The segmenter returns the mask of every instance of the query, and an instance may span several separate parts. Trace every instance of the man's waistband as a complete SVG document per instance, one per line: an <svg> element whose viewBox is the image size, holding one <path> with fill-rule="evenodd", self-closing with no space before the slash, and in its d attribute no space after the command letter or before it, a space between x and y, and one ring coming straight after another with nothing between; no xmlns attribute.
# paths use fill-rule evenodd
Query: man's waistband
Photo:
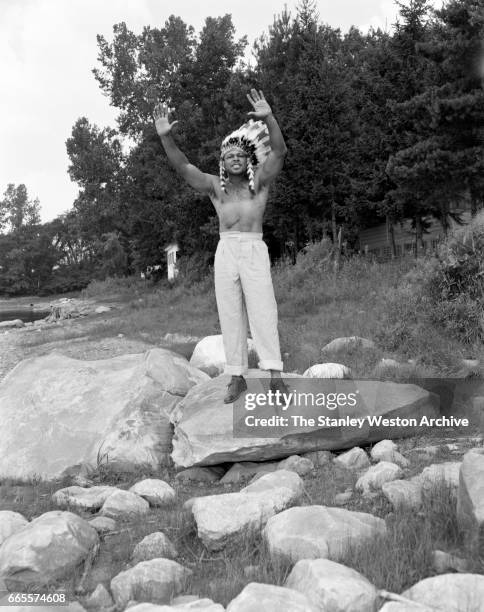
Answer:
<svg viewBox="0 0 484 612"><path fill-rule="evenodd" d="M220 232L220 240L233 239L242 241L249 240L262 240L263 233L252 232L228 231Z"/></svg>

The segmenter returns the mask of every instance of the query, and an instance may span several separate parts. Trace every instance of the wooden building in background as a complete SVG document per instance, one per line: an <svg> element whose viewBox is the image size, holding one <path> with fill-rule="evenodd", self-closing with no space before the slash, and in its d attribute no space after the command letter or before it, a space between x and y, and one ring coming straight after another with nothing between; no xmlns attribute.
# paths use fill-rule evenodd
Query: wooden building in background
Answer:
<svg viewBox="0 0 484 612"><path fill-rule="evenodd" d="M446 234L441 222L436 218L429 216L424 219L424 230L422 234L423 247L416 239L416 229L412 225L412 220L408 219L397 224L383 223L367 229L360 230L359 237L360 251L367 254L371 254L380 259L389 259L394 256L392 242L395 246L395 257L421 254L435 251L439 243ZM470 207L455 209L451 211L458 214L461 221L466 225L470 220L471 216ZM449 231L459 227L458 223L449 217Z"/></svg>

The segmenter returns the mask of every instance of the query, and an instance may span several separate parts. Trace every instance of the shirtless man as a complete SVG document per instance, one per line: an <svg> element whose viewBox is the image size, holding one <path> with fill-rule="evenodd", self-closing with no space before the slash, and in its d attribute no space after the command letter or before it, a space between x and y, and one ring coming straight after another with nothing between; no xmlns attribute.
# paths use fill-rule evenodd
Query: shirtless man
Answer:
<svg viewBox="0 0 484 612"><path fill-rule="evenodd" d="M166 104L159 103L154 110L155 127L170 162L187 183L197 191L210 197L219 218L220 238L215 256L215 287L217 304L226 358L225 373L232 376L224 403L234 402L247 388L244 378L248 368L247 341L247 317L260 361L258 367L271 373L271 390L283 393L289 391L279 375L283 369L277 326L277 310L270 272L270 263L267 247L262 238L262 223L271 183L281 171L287 151L281 131L262 92L254 89L247 96L254 110L247 115L265 123L251 124L245 131L247 124L224 139L221 150L220 177L202 172L190 163L174 142L171 132L177 121L170 123L168 117L169 109ZM263 129L267 128L270 144L265 155L261 154L260 140L253 146L251 138L257 126Z"/></svg>

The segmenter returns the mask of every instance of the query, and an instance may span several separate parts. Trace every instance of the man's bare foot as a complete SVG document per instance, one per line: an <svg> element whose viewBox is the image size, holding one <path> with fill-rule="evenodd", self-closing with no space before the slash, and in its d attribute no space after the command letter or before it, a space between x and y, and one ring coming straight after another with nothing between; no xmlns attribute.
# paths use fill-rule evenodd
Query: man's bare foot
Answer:
<svg viewBox="0 0 484 612"><path fill-rule="evenodd" d="M245 379L241 376L232 376L231 382L227 385L227 393L224 399L224 403L226 404L235 402L240 396L243 393L247 390L247 385Z"/></svg>

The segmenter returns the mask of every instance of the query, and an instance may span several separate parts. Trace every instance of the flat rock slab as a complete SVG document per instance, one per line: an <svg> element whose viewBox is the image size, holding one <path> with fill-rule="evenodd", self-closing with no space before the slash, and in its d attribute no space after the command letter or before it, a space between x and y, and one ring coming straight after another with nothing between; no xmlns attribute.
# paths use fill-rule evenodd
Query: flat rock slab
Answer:
<svg viewBox="0 0 484 612"><path fill-rule="evenodd" d="M450 573L425 579L419 582L409 589L402 593L402 596L414 601L428 606L432 609L441 610L447 612L484 612L484 576L475 574L454 574Z"/></svg>
<svg viewBox="0 0 484 612"><path fill-rule="evenodd" d="M254 437L239 437L238 431L234 437L234 404L222 403L230 376L223 375L192 388L170 415L175 428L172 458L176 465L184 467L195 465L215 465L225 462L266 461L317 450L333 450L350 448L359 444L367 444L391 437L396 438L415 435L421 428L401 426L388 427L381 423L370 425L366 417L415 418L419 423L422 416L438 417L438 396L412 384L372 381L326 381L329 386L346 384L359 391L359 399L356 408L348 405L341 407L330 416L340 418L365 418L363 426L339 427L331 426L315 427L311 430L291 428L291 433L277 437L257 437L261 428L254 433ZM247 379L250 392L262 392L262 385L258 379L267 379L267 373L259 370L250 370ZM315 379L292 376L284 373L284 378L302 390L302 385L322 385ZM248 414L242 400L235 410L237 422ZM318 405L304 410L306 415L318 417L322 410ZM277 409L268 406L264 416L276 413Z"/></svg>
<svg viewBox="0 0 484 612"><path fill-rule="evenodd" d="M80 564L99 543L99 538L95 529L84 520L75 514L69 512L55 511L50 511L38 517L4 541L0 548L0 575L9 587L9 582L16 585L33 583L46 584L69 574L76 566Z"/></svg>
<svg viewBox="0 0 484 612"><path fill-rule="evenodd" d="M235 599L230 602L227 608L227 612L317 612L321 609L315 605L302 593L290 588L267 584L253 582L248 584Z"/></svg>
<svg viewBox="0 0 484 612"><path fill-rule="evenodd" d="M206 547L210 550L220 550L237 542L251 530L258 531L264 526L270 517L286 508L300 498L303 492L303 482L296 473L279 470L262 476L255 482L242 489L240 492L200 497L191 500L190 509L197 525L198 535Z"/></svg>
<svg viewBox="0 0 484 612"><path fill-rule="evenodd" d="M348 551L349 547L358 547L380 535L385 535L386 531L385 521L370 514L350 511L345 509L314 505L316 506L295 507L284 511L269 519L263 531L263 536L273 560L286 560L294 563L302 559L310 559L325 558L335 561L340 561Z"/></svg>
<svg viewBox="0 0 484 612"><path fill-rule="evenodd" d="M47 479L59 476L65 469L76 464L118 460L132 464L149 464L154 468L170 462L172 428L169 421L169 413L191 386L208 379L207 375L191 367L183 357L162 349L153 349L143 354L128 354L104 360L86 361L70 358L55 352L45 356L27 359L18 364L0 384L0 477L28 478L38 474Z"/></svg>
<svg viewBox="0 0 484 612"><path fill-rule="evenodd" d="M285 586L305 594L312 603L316 605L318 609L327 612L375 612L378 596L378 590L361 574L353 569L326 559L304 559L297 562L286 581Z"/></svg>

